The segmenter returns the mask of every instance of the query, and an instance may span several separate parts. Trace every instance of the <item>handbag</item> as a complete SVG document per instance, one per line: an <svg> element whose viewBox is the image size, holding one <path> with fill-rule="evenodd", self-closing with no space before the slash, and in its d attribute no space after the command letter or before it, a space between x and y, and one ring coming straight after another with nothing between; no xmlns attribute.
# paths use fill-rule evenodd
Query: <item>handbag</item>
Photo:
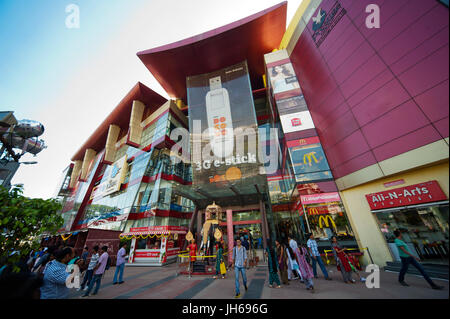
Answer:
<svg viewBox="0 0 450 319"><path fill-rule="evenodd" d="M226 272L226 267L224 262L222 261L220 264L220 273L223 275L225 275L227 271Z"/></svg>

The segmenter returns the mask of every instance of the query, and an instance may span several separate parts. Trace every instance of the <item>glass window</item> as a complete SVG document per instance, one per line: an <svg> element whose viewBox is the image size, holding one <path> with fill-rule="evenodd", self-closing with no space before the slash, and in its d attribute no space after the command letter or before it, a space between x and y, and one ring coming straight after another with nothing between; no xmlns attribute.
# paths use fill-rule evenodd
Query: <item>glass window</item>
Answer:
<svg viewBox="0 0 450 319"><path fill-rule="evenodd" d="M374 213L379 225L381 231L388 243L394 256L396 256L396 250L392 251L394 249L393 244L395 237L393 233L394 230L401 230L403 234L403 240L410 246L410 250L418 255L423 260L431 260L444 262L448 264L449 238L449 207L446 203L445 205L426 206L414 208L405 208L394 211L376 212Z"/></svg>

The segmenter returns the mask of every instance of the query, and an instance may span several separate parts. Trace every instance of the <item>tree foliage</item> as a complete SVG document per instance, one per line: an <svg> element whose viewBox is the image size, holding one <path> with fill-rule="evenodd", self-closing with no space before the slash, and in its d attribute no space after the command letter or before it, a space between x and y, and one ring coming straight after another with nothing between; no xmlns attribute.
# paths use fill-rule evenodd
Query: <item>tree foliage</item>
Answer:
<svg viewBox="0 0 450 319"><path fill-rule="evenodd" d="M45 233L54 234L63 225L64 221L60 214L61 204L54 199L50 199L46 200L38 198L34 199L23 196L23 188L20 184L19 186L13 186L10 191L0 186L0 259L5 263L12 265L28 255L31 251L39 247L40 240L39 236Z"/></svg>

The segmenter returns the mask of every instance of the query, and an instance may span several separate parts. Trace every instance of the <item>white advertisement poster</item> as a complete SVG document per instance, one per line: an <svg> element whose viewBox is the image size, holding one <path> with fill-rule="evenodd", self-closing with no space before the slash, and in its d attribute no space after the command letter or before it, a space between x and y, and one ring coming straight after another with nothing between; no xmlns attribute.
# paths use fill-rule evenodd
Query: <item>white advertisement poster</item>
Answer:
<svg viewBox="0 0 450 319"><path fill-rule="evenodd" d="M280 118L284 133L288 133L310 129L314 128L314 124L309 111L299 112L280 116Z"/></svg>

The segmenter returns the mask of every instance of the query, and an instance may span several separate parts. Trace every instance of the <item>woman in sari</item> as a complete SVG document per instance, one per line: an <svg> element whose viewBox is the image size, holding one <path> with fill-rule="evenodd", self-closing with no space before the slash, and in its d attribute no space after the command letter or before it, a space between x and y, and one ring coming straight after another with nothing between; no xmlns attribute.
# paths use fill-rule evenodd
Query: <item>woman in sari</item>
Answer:
<svg viewBox="0 0 450 319"><path fill-rule="evenodd" d="M222 262L225 263L225 261L223 255L223 247L221 242L220 241L217 245L216 260L216 275L212 278L217 279L219 274L221 275L223 280L225 278L225 274L222 274L221 273L221 271L220 266Z"/></svg>
<svg viewBox="0 0 450 319"><path fill-rule="evenodd" d="M347 256L345 252L345 248L342 248L339 244L336 236L332 236L332 247L334 256L338 270L340 270L342 274L344 282L347 283L355 283L355 280L352 279L352 269L349 263Z"/></svg>
<svg viewBox="0 0 450 319"><path fill-rule="evenodd" d="M314 293L314 284L312 279L314 276L313 271L311 266L306 259L308 252L304 245L301 245L299 249L298 250L298 256L297 254L298 260L299 270L302 277L306 285L306 289L312 291L310 292Z"/></svg>
<svg viewBox="0 0 450 319"><path fill-rule="evenodd" d="M281 284L280 281L278 274L278 268L277 257L271 243L269 239L267 239L266 257L268 258L269 278L269 287L272 289L274 281L277 285L276 289L277 288L281 288Z"/></svg>
<svg viewBox="0 0 450 319"><path fill-rule="evenodd" d="M284 285L289 285L288 279L288 275L287 270L288 270L287 259L287 255L285 249L281 243L277 240L275 241L277 249L276 252L278 259L279 268L281 276L281 279Z"/></svg>

